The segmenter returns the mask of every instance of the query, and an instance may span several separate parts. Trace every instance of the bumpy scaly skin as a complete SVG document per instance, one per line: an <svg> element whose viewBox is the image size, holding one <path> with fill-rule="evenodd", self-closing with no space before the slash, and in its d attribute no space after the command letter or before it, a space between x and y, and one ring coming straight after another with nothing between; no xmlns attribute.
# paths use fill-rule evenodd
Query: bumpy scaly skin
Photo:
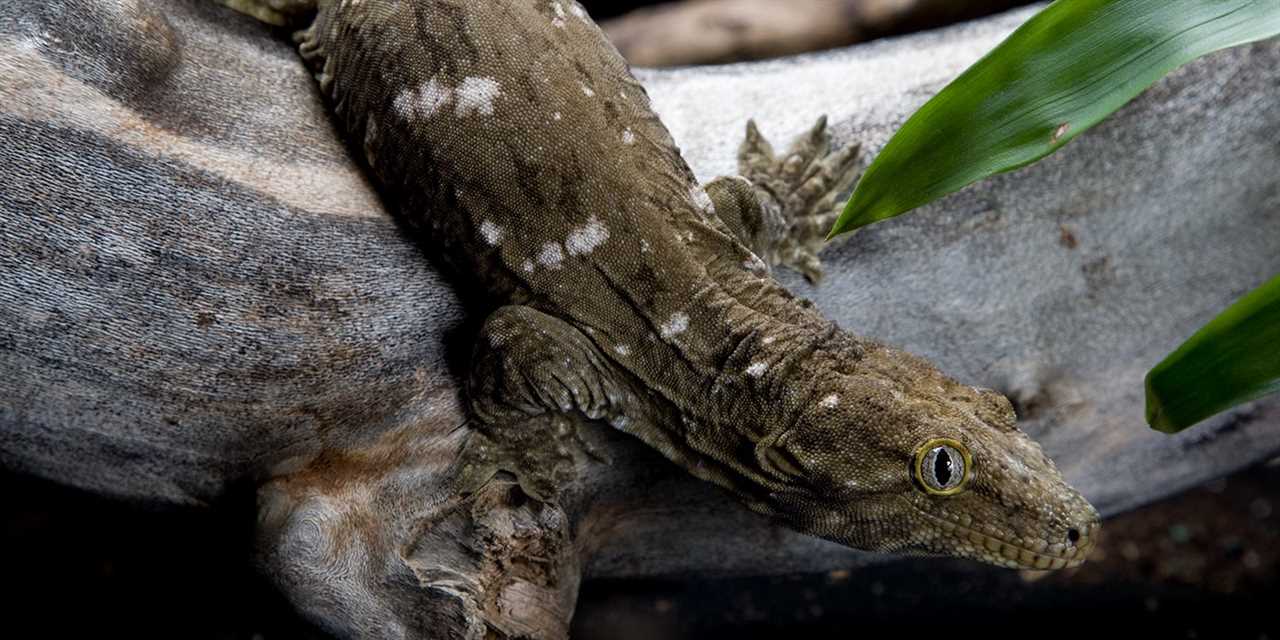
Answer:
<svg viewBox="0 0 1280 640"><path fill-rule="evenodd" d="M752 125L742 155L744 178L725 178L701 189L620 56L577 4L568 0L418 1L344 0L320 3L317 19L299 39L335 112L387 196L407 222L425 230L461 274L472 274L502 307L489 318L479 339L470 389L477 426L484 434L468 454L472 488L501 468L514 473L531 496L550 501L572 478L577 426L592 420L633 434L697 477L729 489L752 508L802 531L867 550L951 554L1013 567L1056 568L1083 561L1098 515L1062 478L1038 446L1019 431L1004 396L954 382L919 357L845 333L772 280L760 255L818 277L816 247L840 191L852 178L855 150L829 154L824 122L779 159ZM972 476L962 492L944 497L925 492L911 470L919 446L938 437L959 441L972 455Z"/></svg>

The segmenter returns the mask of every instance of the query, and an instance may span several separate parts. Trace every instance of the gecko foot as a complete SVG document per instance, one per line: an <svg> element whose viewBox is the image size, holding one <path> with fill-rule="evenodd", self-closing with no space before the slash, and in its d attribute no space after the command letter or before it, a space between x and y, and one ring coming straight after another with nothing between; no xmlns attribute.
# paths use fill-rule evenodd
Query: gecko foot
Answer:
<svg viewBox="0 0 1280 640"><path fill-rule="evenodd" d="M753 120L748 122L746 136L739 150L739 172L758 189L766 207L776 208L783 223L780 237L771 242L768 260L771 264L782 264L798 270L811 282L817 283L823 275L818 254L824 243L827 232L841 211L840 196L850 189L860 170L860 145L852 144L831 153L831 138L825 115L783 154L778 155Z"/></svg>
<svg viewBox="0 0 1280 640"><path fill-rule="evenodd" d="M625 424L624 403L630 397L605 357L587 336L574 326L529 307L513 305L495 310L482 328L473 356L468 388L475 432L463 457L468 467L463 471L462 493L473 493L501 472L510 473L526 495L547 503L576 481L580 464L589 460L607 464L608 458L586 434L589 421Z"/></svg>
<svg viewBox="0 0 1280 640"><path fill-rule="evenodd" d="M461 456L463 463L457 487L459 495L472 495L480 493L485 486L504 475L516 484L525 495L540 502L553 502L564 488L574 481L576 460L569 447L570 442L575 439L576 427L564 416L548 416L542 419L532 419L521 425L501 425L495 428L509 430L524 429L530 437L518 443L498 441L479 431L471 437ZM491 430L496 427L486 426Z"/></svg>

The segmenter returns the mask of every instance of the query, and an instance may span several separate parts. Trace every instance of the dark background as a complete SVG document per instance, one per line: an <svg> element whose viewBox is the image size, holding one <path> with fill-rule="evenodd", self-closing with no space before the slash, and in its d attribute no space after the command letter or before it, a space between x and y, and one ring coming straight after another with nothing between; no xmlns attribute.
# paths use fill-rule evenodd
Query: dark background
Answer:
<svg viewBox="0 0 1280 640"><path fill-rule="evenodd" d="M1280 638L1280 463L1257 467L1105 523L1094 556L1079 569L1043 574L1010 571L962 561L912 559L860 570L813 575L715 580L637 580L588 582L582 587L573 637L579 639L703 638L762 639L786 635L814 639L890 634L964 636L980 633L991 638L1077 638L1131 631L1141 638ZM249 489L203 511L161 511L115 502L28 477L2 475L0 481L4 528L4 625L12 638L90 635L97 637L231 639L324 638L300 620L252 565L253 494Z"/></svg>
<svg viewBox="0 0 1280 640"><path fill-rule="evenodd" d="M640 0L621 0L617 1L595 0L588 0L580 2L589 12L595 20L599 20L619 16L640 7L656 4L659 2Z"/></svg>

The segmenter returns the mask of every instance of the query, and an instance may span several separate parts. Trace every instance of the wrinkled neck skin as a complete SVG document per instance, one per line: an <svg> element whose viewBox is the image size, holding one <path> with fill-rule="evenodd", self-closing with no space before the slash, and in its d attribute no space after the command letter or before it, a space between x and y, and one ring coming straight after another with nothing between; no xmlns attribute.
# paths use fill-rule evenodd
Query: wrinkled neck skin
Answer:
<svg viewBox="0 0 1280 640"><path fill-rule="evenodd" d="M498 304L524 304L570 323L589 338L638 397L613 426L634 434L695 475L733 490L755 509L802 531L864 549L958 555L1009 566L1055 568L1083 560L1098 515L1064 480L1038 446L1017 430L1009 403L999 394L956 383L918 357L846 334L772 280L765 265L722 224L626 64L576 3L527 0L484 2L425 0L417 2L324 2L312 28L300 34L301 47L356 150L406 223L426 232L458 271L476 279ZM941 438L958 443L972 458L963 489L948 496L928 492L914 472L922 445Z"/></svg>

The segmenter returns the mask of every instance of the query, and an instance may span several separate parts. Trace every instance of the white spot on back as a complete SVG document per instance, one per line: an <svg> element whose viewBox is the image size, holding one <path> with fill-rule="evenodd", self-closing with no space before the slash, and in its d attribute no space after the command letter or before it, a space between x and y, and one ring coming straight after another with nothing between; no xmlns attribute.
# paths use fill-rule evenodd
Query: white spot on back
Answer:
<svg viewBox="0 0 1280 640"><path fill-rule="evenodd" d="M770 335L765 337L761 340L762 344L767 345L771 344L776 341L776 336Z"/></svg>
<svg viewBox="0 0 1280 640"><path fill-rule="evenodd" d="M689 319L688 315L682 312L673 313L669 320L660 326L660 334L664 339L669 339L679 335L685 331L688 327Z"/></svg>
<svg viewBox="0 0 1280 640"><path fill-rule="evenodd" d="M525 260L522 265L523 270L528 273L532 273L535 267L531 260Z"/></svg>
<svg viewBox="0 0 1280 640"><path fill-rule="evenodd" d="M839 402L839 396L835 392L824 397L819 403L823 408L833 408L837 406Z"/></svg>
<svg viewBox="0 0 1280 640"><path fill-rule="evenodd" d="M565 247L569 255L586 255L602 244L609 238L609 232L606 226L593 215L584 226L570 231L566 238Z"/></svg>
<svg viewBox="0 0 1280 640"><path fill-rule="evenodd" d="M560 245L554 242L550 242L545 244L539 254L538 259L541 264L551 268L559 268L564 256Z"/></svg>
<svg viewBox="0 0 1280 640"><path fill-rule="evenodd" d="M504 229L488 220L484 220L480 226L480 233L487 243L493 246L497 246L501 240L504 234Z"/></svg>
<svg viewBox="0 0 1280 640"><path fill-rule="evenodd" d="M406 119L423 119L433 116L446 104L453 99L453 90L439 82L437 78L433 77L415 89L407 89L401 92L394 100L393 107L400 116Z"/></svg>
<svg viewBox="0 0 1280 640"><path fill-rule="evenodd" d="M457 97L456 116L461 117L474 113L488 116L494 113L494 100L501 95L500 84L491 77L466 77L457 88Z"/></svg>
<svg viewBox="0 0 1280 640"><path fill-rule="evenodd" d="M570 10L573 14L576 17L584 22L589 22L589 17L587 13L584 9L574 3L570 8Z"/></svg>
<svg viewBox="0 0 1280 640"><path fill-rule="evenodd" d="M419 89L419 106L426 115L434 114L438 110L453 97L453 90L442 85L433 77Z"/></svg>
<svg viewBox="0 0 1280 640"><path fill-rule="evenodd" d="M553 120L558 121L562 120L562 114L558 111L553 113Z"/></svg>
<svg viewBox="0 0 1280 640"><path fill-rule="evenodd" d="M621 430L625 429L629 422L628 416L622 415L612 418L609 423L614 428Z"/></svg>
<svg viewBox="0 0 1280 640"><path fill-rule="evenodd" d="M614 347L616 353L622 356L626 356L630 355L631 351L630 346L623 344L619 344Z"/></svg>
<svg viewBox="0 0 1280 640"><path fill-rule="evenodd" d="M650 246L647 240L642 239L640 244L642 253L646 253L650 251Z"/></svg>
<svg viewBox="0 0 1280 640"><path fill-rule="evenodd" d="M635 135L631 129L629 127L623 131L622 138L622 142L626 145L633 145L636 139Z"/></svg>
<svg viewBox="0 0 1280 640"><path fill-rule="evenodd" d="M556 28L563 28L565 25L566 14L561 2L552 2L551 5L556 15L551 22Z"/></svg>
<svg viewBox="0 0 1280 640"><path fill-rule="evenodd" d="M584 83L580 83L580 87L583 93L588 97L593 97L596 93Z"/></svg>
<svg viewBox="0 0 1280 640"><path fill-rule="evenodd" d="M763 362L755 362L747 367L746 372L749 376L757 378L761 377L768 369L768 365Z"/></svg>
<svg viewBox="0 0 1280 640"><path fill-rule="evenodd" d="M690 197L693 203L700 211L704 215L711 215L715 213L715 209L714 204L710 197L702 187L695 185L689 191Z"/></svg>

